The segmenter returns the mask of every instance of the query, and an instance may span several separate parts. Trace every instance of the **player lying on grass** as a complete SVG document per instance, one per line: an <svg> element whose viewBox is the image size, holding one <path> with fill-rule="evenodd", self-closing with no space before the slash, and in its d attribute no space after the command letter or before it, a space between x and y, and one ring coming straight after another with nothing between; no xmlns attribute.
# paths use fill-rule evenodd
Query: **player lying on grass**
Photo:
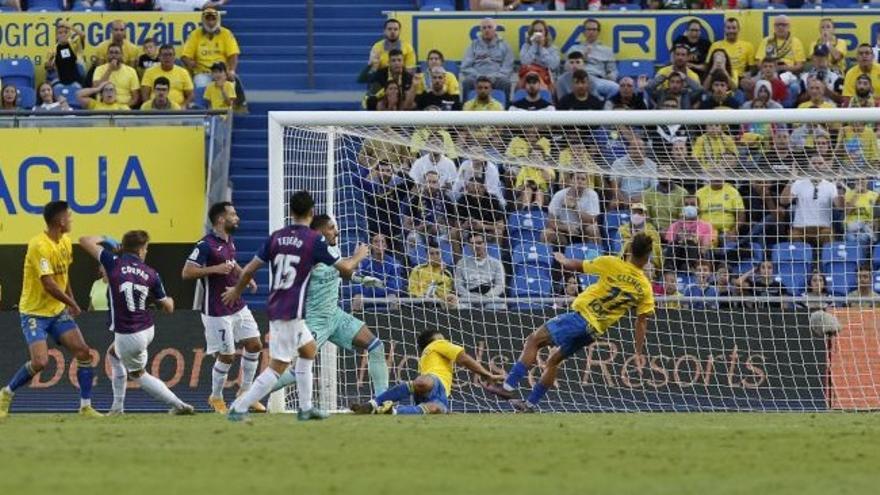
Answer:
<svg viewBox="0 0 880 495"><path fill-rule="evenodd" d="M487 390L506 399L512 399L519 382L528 374L530 368L535 365L538 350L551 346L558 347L550 355L540 379L534 386L526 401L512 400L512 405L518 410L524 412L535 412L538 404L555 381L559 365L563 361L601 336L634 306L637 313L635 332L635 361L638 366L644 366L643 350L647 331L648 317L654 312L654 300L651 285L641 268L649 261L652 249L653 240L642 232L633 236L627 261L613 256L601 256L589 261L567 259L562 253L554 253L555 259L565 270L576 271L599 276L599 280L577 296L572 305L573 311L559 315L548 321L527 337L520 357L509 373L502 386L491 384L483 385Z"/></svg>
<svg viewBox="0 0 880 495"><path fill-rule="evenodd" d="M147 308L148 295L153 297L157 306L167 313L174 312L174 300L166 294L160 276L155 270L144 262L148 250L149 234L142 230L133 230L123 236L120 253L116 255L110 250L117 242L105 237L85 236L79 239L80 246L91 256L100 262L108 276L108 297L111 307L109 314L109 328L114 334L114 341L109 350L109 357L112 367L112 380L113 400L110 415L123 414L127 378L137 382L146 393L171 407L170 413L180 415L194 414L194 408L180 400L163 382L145 371L148 358L147 349L154 337L154 323L151 313Z"/></svg>
<svg viewBox="0 0 880 495"><path fill-rule="evenodd" d="M421 356L419 362L419 375L415 380L398 384L365 403L351 405L352 411L357 414L405 414L410 415L447 413L449 409L448 399L451 394L455 364L464 366L472 372L490 381L496 382L502 380L504 376L491 373L465 351L463 347L451 343L439 332L427 329L419 334L417 343ZM408 397L412 398L413 405L394 405Z"/></svg>
<svg viewBox="0 0 880 495"><path fill-rule="evenodd" d="M306 294L306 325L315 338L319 352L327 341L352 352L354 348L368 351L368 371L373 387L374 393L379 394L388 389L388 370L384 352L384 344L368 328L365 323L342 310L338 305L340 284L342 279L340 272L334 267L319 262L312 270ZM339 232L335 221L326 214L314 215L310 227L324 236L329 250L339 256L338 241ZM296 382L295 367L291 367L281 376L272 391L278 390ZM351 280L372 287L381 286L381 281L373 277L360 277L356 273Z"/></svg>

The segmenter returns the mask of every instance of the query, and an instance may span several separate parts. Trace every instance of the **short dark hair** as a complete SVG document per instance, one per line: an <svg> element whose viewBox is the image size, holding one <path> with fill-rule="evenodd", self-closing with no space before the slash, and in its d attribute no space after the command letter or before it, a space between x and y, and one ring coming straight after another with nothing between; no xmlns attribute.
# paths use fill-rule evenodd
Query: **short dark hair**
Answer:
<svg viewBox="0 0 880 495"><path fill-rule="evenodd" d="M589 78L588 74L585 70L581 69L577 69L572 75L573 82L574 81L578 81L589 80Z"/></svg>
<svg viewBox="0 0 880 495"><path fill-rule="evenodd" d="M44 206L43 213L44 222L49 226L53 223L58 215L68 210L69 206L67 202L62 200L57 201L51 201Z"/></svg>
<svg viewBox="0 0 880 495"><path fill-rule="evenodd" d="M633 259L641 259L649 257L651 255L653 246L653 239L644 232L639 232L632 237L632 241L630 247Z"/></svg>
<svg viewBox="0 0 880 495"><path fill-rule="evenodd" d="M716 74L712 76L711 83L713 85L717 82L721 82L725 83L728 87L729 88L730 87L730 83L726 76L725 76L721 74Z"/></svg>
<svg viewBox="0 0 880 495"><path fill-rule="evenodd" d="M574 60L581 59L581 60L585 59L585 58L582 52L576 50L571 52L567 55L567 59L570 60Z"/></svg>
<svg viewBox="0 0 880 495"><path fill-rule="evenodd" d="M314 230L319 230L323 228L333 220L329 215L321 213L323 214L318 214L314 216L309 227Z"/></svg>
<svg viewBox="0 0 880 495"><path fill-rule="evenodd" d="M395 49L391 49L388 53L388 57L401 56L403 56L403 51L397 48L393 48Z"/></svg>
<svg viewBox="0 0 880 495"><path fill-rule="evenodd" d="M297 217L304 217L310 213L314 207L315 202L310 193L304 190L300 190L290 195L289 202L289 209L290 213Z"/></svg>
<svg viewBox="0 0 880 495"><path fill-rule="evenodd" d="M477 84L483 82L487 82L491 84L493 82L492 81L488 76L482 75L477 77L476 82Z"/></svg>
<svg viewBox="0 0 880 495"><path fill-rule="evenodd" d="M383 24L383 29L389 25L389 24L394 23L398 25L398 27L402 27L402 24L397 19L393 18L388 18Z"/></svg>
<svg viewBox="0 0 880 495"><path fill-rule="evenodd" d="M597 31L601 32L601 25L599 21L595 18L588 18L583 22L583 26L585 27L587 23L594 23L597 27Z"/></svg>
<svg viewBox="0 0 880 495"><path fill-rule="evenodd" d="M164 85L168 87L170 90L170 83L169 79L163 76L162 76L155 78L153 86L154 88L160 85Z"/></svg>
<svg viewBox="0 0 880 495"><path fill-rule="evenodd" d="M429 330L424 330L419 334L417 338L417 342L418 352L421 354L427 346L431 344L435 340L435 336L439 334L442 338L442 334L438 331L433 329L427 329Z"/></svg>
<svg viewBox="0 0 880 495"><path fill-rule="evenodd" d="M221 215L225 214L227 207L233 206L233 203L228 201L223 201L212 204L209 208L208 217L211 224L214 225L218 219Z"/></svg>
<svg viewBox="0 0 880 495"><path fill-rule="evenodd" d="M441 51L437 49L432 49L427 53L429 59L432 54L436 54L441 60L445 62L445 57Z"/></svg>
<svg viewBox="0 0 880 495"><path fill-rule="evenodd" d="M123 236L121 246L122 253L123 252L135 254L149 242L150 240L149 234L143 230L133 230L126 232Z"/></svg>
<svg viewBox="0 0 880 495"><path fill-rule="evenodd" d="M175 51L175 47L173 45L166 43L161 45L160 44L159 50L160 52L163 50L170 50Z"/></svg>

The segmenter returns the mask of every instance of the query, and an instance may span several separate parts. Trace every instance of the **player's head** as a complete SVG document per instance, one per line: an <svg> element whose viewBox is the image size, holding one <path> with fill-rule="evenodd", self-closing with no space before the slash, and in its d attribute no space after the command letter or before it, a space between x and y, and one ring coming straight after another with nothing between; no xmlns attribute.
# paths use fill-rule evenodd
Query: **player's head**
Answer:
<svg viewBox="0 0 880 495"><path fill-rule="evenodd" d="M308 191L302 190L293 193L289 199L289 211L291 216L295 222L308 225L310 224L314 213L314 208L315 202L311 195Z"/></svg>
<svg viewBox="0 0 880 495"><path fill-rule="evenodd" d="M123 236L121 244L121 251L124 253L134 255L140 257L141 259L145 259L147 252L150 238L148 233L143 230L133 230L125 233Z"/></svg>
<svg viewBox="0 0 880 495"><path fill-rule="evenodd" d="M228 201L216 202L209 208L208 217L211 224L215 229L228 234L232 234L238 228L240 220L233 204Z"/></svg>
<svg viewBox="0 0 880 495"><path fill-rule="evenodd" d="M644 232L639 232L634 235L630 246L631 254L631 262L640 268L649 261L653 246L653 239Z"/></svg>
<svg viewBox="0 0 880 495"><path fill-rule="evenodd" d="M71 218L71 213L67 201L53 201L45 204L43 211L43 217L48 228L53 229L58 229L62 233L70 232Z"/></svg>
<svg viewBox="0 0 880 495"><path fill-rule="evenodd" d="M432 342L436 340L443 339L444 337L441 333L432 329L428 329L430 330L425 330L420 333L417 339L418 352L421 354L428 345Z"/></svg>
<svg viewBox="0 0 880 495"><path fill-rule="evenodd" d="M338 229L333 218L326 214L319 214L314 216L310 224L310 228L320 232L325 238L328 245L332 246L336 246L338 242Z"/></svg>

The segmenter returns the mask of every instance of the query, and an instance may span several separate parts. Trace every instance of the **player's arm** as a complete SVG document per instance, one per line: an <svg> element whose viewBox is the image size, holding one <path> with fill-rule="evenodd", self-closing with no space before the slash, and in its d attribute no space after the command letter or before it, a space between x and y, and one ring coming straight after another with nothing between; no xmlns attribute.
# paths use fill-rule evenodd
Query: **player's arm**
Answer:
<svg viewBox="0 0 880 495"><path fill-rule="evenodd" d="M365 244L359 243L354 252L351 256L337 260L333 263L331 263L339 272L341 277L347 280L352 278L361 262L369 255L369 247Z"/></svg>
<svg viewBox="0 0 880 495"><path fill-rule="evenodd" d="M193 280L198 279L212 275L226 275L236 268L238 264L223 263L207 266L208 258L208 254L210 251L210 246L203 242L199 242L196 246L192 253L187 259L183 267L181 275L183 280Z"/></svg>
<svg viewBox="0 0 880 495"><path fill-rule="evenodd" d="M564 270L579 272L583 271L583 260L568 259L564 254L559 252L555 252L554 255L555 260L561 265Z"/></svg>
<svg viewBox="0 0 880 495"><path fill-rule="evenodd" d="M157 306L164 312L169 314L173 312L175 308L174 300L166 293L161 277L157 275L157 277L151 289L151 295L155 298Z"/></svg>
<svg viewBox="0 0 880 495"><path fill-rule="evenodd" d="M650 317L650 313L638 314L635 326L635 358L639 366L644 366L644 350L646 339L648 318Z"/></svg>
<svg viewBox="0 0 880 495"><path fill-rule="evenodd" d="M174 300L169 295L164 298L156 301L156 305L164 312L169 314L174 312L175 307Z"/></svg>
<svg viewBox="0 0 880 495"><path fill-rule="evenodd" d="M258 285L253 278L247 286L251 293L255 293L258 289ZM233 265L233 273L240 277L243 270L236 260Z"/></svg>
<svg viewBox="0 0 880 495"><path fill-rule="evenodd" d="M228 288L224 292L221 297L224 303L228 306L230 306L239 300L244 290L253 279L254 274L263 266L265 262L259 256L255 256L243 269L241 273L238 281L234 287Z"/></svg>
<svg viewBox="0 0 880 495"><path fill-rule="evenodd" d="M479 362L467 353L463 349L455 360L455 364L463 366L469 370L474 374L478 375L490 381L497 382L504 380L505 375L501 374L494 374L488 370Z"/></svg>
<svg viewBox="0 0 880 495"><path fill-rule="evenodd" d="M62 289L55 281L52 277L52 273L48 275L41 275L40 280L43 288L50 296L63 303L72 310L77 313L80 311L77 303L73 297L69 288Z"/></svg>
<svg viewBox="0 0 880 495"><path fill-rule="evenodd" d="M101 262L101 254L104 249L114 250L119 247L119 242L108 236L84 236L79 239L80 246L92 257Z"/></svg>

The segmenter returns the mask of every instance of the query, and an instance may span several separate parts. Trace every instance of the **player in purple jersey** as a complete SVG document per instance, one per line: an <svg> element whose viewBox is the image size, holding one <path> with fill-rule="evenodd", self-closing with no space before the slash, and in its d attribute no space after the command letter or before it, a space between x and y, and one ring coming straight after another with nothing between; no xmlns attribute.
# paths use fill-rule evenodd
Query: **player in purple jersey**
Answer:
<svg viewBox="0 0 880 495"><path fill-rule="evenodd" d="M147 308L147 297L154 298L157 306L167 313L174 312L174 300L165 293L159 274L144 262L148 250L149 234L141 230L132 230L123 235L120 253L116 254L101 245L107 241L106 237L92 236L80 237L79 244L86 252L100 262L108 275L108 297L110 305L110 330L114 332L114 341L108 352L112 367L113 404L109 414L123 414L126 377L138 383L145 392L171 407L170 413L181 415L194 415L194 408L180 400L163 382L145 371L148 357L147 349L154 336L154 325L152 315Z"/></svg>
<svg viewBox="0 0 880 495"><path fill-rule="evenodd" d="M295 371L300 409L298 419L303 420L327 418L327 413L312 406L312 371L317 345L305 322L305 297L312 268L318 263L334 266L344 278L350 278L361 261L369 255L369 248L363 244L358 244L353 256L343 259L331 253L322 235L308 227L314 215L314 201L308 191L300 191L291 195L289 204L292 221L290 225L273 232L253 260L246 265L237 283L223 294L223 302L231 306L237 301L257 270L268 262L270 275L270 292L268 301L270 365L256 379L252 387L231 405L227 417L233 421L244 420L249 404L260 400L267 395L296 355Z"/></svg>
<svg viewBox="0 0 880 495"><path fill-rule="evenodd" d="M258 326L250 310L240 298L228 306L220 299L224 290L238 282L241 267L236 260L236 250L232 235L239 226L239 218L231 202L219 202L210 207L208 216L213 229L199 241L184 265L181 276L185 280L197 280L203 291L201 302L201 316L205 330L206 352L216 357L212 372L212 392L208 399L209 405L218 413L225 414L228 410L222 394L228 373L234 359L236 342L242 345L240 396L251 386L259 363L259 358L262 347ZM250 406L252 412L266 412L265 407L257 401ZM248 286L255 291L257 287L252 280Z"/></svg>

